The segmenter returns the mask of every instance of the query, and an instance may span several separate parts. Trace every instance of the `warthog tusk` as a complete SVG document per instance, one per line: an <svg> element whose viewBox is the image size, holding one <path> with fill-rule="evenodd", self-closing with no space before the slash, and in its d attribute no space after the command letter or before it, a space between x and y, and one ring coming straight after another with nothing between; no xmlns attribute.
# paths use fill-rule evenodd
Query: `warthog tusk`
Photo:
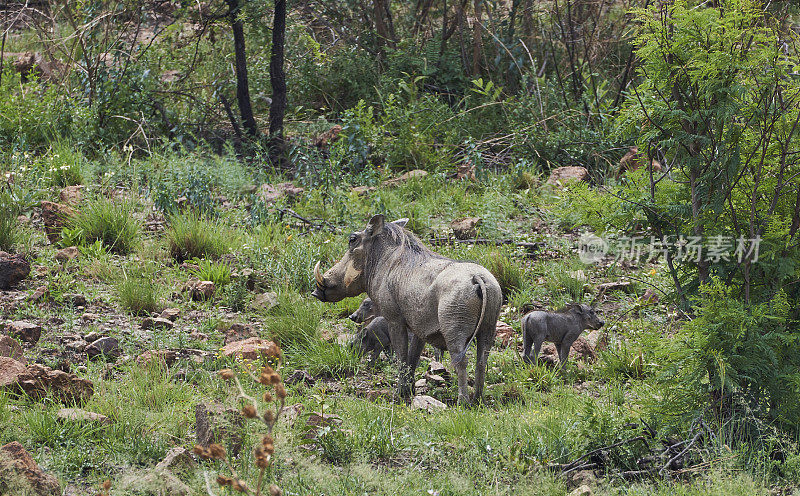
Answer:
<svg viewBox="0 0 800 496"><path fill-rule="evenodd" d="M324 287L324 282L322 274L321 274L319 269L320 263L320 261L318 261L315 266L314 269L314 273L315 279L317 283L320 287Z"/></svg>

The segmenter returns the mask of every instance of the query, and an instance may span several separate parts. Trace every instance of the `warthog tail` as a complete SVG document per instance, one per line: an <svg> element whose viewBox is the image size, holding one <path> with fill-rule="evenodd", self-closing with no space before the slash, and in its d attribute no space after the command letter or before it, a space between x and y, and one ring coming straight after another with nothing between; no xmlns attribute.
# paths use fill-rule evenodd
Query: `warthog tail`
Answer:
<svg viewBox="0 0 800 496"><path fill-rule="evenodd" d="M470 344L475 338L483 322L485 314L488 296L486 292L485 284L482 277L476 274L473 278L473 283L477 283L480 289L479 296L482 300L482 306L480 316L474 332L466 344L464 350L454 357L453 358L453 363L459 363L464 359Z"/></svg>

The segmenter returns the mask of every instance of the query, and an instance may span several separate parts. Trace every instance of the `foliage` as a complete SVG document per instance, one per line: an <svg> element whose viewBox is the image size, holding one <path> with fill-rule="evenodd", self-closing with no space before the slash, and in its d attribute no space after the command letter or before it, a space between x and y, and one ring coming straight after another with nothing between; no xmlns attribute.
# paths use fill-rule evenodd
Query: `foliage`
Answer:
<svg viewBox="0 0 800 496"><path fill-rule="evenodd" d="M116 287L117 297L121 307L132 315L149 315L161 309L160 296L161 286L157 282L148 277L136 276L134 277L126 277L118 282Z"/></svg>
<svg viewBox="0 0 800 496"><path fill-rule="evenodd" d="M134 203L127 200L115 200L100 198L89 202L71 221L67 227L65 233L72 243L81 245L94 243L99 240L109 251L119 254L127 254L132 252L138 245L141 233L141 223L134 215Z"/></svg>
<svg viewBox="0 0 800 496"><path fill-rule="evenodd" d="M169 219L169 227L166 234L170 255L178 261L182 261L194 258L218 257L230 251L234 240L227 236L227 232L219 222L208 220L194 213L172 215Z"/></svg>
<svg viewBox="0 0 800 496"><path fill-rule="evenodd" d="M20 227L17 217L20 214L16 203L9 192L0 189L0 251L12 251L21 238Z"/></svg>
<svg viewBox="0 0 800 496"><path fill-rule="evenodd" d="M227 285L231 280L231 268L229 264L224 262L218 263L205 259L193 259L189 262L197 264L197 268L191 271L192 275L203 281L209 281L213 282L216 288L220 289Z"/></svg>

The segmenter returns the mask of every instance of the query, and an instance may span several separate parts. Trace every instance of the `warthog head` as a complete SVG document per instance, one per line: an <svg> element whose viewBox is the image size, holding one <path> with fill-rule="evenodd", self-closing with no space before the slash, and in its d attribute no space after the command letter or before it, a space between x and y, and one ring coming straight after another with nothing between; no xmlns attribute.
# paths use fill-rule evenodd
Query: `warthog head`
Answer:
<svg viewBox="0 0 800 496"><path fill-rule="evenodd" d="M574 304L570 306L569 311L574 313L580 317L583 321L584 327L593 330L598 330L604 325L604 321L599 318L596 313L594 308L592 306L585 304Z"/></svg>
<svg viewBox="0 0 800 496"><path fill-rule="evenodd" d="M370 298L365 298L357 310L348 317L351 320L356 323L362 323L366 322L370 320L377 315L375 306Z"/></svg>
<svg viewBox="0 0 800 496"><path fill-rule="evenodd" d="M366 291L365 270L370 259L370 255L374 242L385 233L386 227L383 215L378 214L372 217L363 231L352 233L349 237L348 248L344 255L336 264L323 274L319 271L320 261L315 265L314 272L316 288L311 295L324 302L337 302L345 298L358 295ZM400 219L392 223L402 228L409 219Z"/></svg>

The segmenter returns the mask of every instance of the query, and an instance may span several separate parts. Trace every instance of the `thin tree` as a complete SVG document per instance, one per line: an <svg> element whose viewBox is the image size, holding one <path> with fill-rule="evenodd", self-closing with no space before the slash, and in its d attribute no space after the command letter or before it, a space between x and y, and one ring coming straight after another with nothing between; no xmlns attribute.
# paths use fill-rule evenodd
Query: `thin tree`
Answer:
<svg viewBox="0 0 800 496"><path fill-rule="evenodd" d="M283 165L285 144L283 136L284 118L287 102L287 91L284 64L286 17L287 11L286 0L276 0L273 22L271 55L270 62L270 81L272 88L272 102L269 115L269 129L270 133L269 148L270 163L279 167Z"/></svg>
<svg viewBox="0 0 800 496"><path fill-rule="evenodd" d="M241 9L240 0L225 0L229 8L228 12L234 37L235 68L237 83L237 102L239 107L242 120L242 124L246 132L250 137L254 137L258 135L258 128L253 113L249 91L246 53L243 24L239 15Z"/></svg>

